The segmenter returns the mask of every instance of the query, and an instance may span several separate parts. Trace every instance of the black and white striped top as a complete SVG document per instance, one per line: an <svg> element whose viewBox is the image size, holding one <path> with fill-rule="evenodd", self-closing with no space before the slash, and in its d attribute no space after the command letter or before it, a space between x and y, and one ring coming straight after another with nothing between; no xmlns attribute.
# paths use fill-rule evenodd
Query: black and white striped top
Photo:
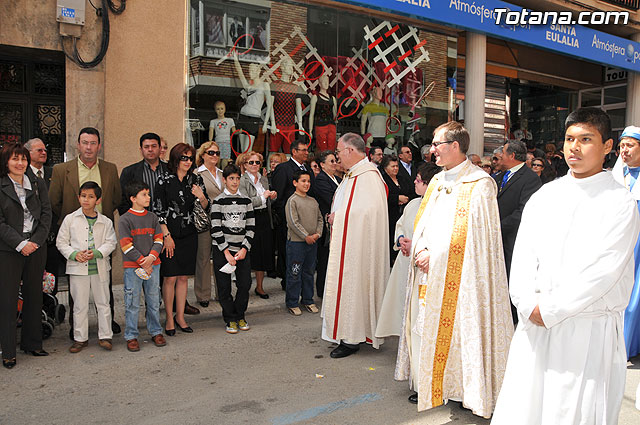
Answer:
<svg viewBox="0 0 640 425"><path fill-rule="evenodd" d="M211 233L217 247L222 252L226 249L234 253L239 251L243 246L249 252L254 237L255 219L252 201L248 198L241 195L240 193L232 194L225 189L213 202L211 208Z"/></svg>

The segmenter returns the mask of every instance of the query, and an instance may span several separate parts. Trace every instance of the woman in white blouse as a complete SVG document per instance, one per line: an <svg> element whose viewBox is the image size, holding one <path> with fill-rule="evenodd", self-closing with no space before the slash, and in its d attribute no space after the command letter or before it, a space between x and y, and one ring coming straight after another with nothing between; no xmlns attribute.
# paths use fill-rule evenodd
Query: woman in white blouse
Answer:
<svg viewBox="0 0 640 425"><path fill-rule="evenodd" d="M211 296L211 287L215 288L215 283L211 267L211 260L212 239L210 230L206 230L198 234L198 244L194 285L194 290L197 300L202 307L208 307ZM220 160L220 150L218 144L213 141L208 141L201 145L196 154L196 164L199 167L196 172L203 178L205 184L206 192L212 202L225 188L222 176L222 171L217 167Z"/></svg>
<svg viewBox="0 0 640 425"><path fill-rule="evenodd" d="M275 199L277 195L275 191L269 190L268 178L260 173L260 169L263 162L263 156L256 152L250 152L242 156L240 165L245 169L240 181L239 191L242 195L251 199L255 215L255 234L249 254L252 269L255 273L257 286L254 293L264 299L270 298L262 289L265 271L274 270L273 252L274 248L272 231L273 225L271 218L271 201Z"/></svg>

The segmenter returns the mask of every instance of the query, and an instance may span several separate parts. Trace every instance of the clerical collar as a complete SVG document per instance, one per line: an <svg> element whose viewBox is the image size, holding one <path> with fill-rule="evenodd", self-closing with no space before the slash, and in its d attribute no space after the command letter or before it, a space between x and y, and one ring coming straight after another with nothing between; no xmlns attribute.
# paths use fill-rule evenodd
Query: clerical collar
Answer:
<svg viewBox="0 0 640 425"><path fill-rule="evenodd" d="M450 180L454 180L456 179L458 175L463 169L470 161L466 158L465 160L456 166L450 169L444 171L444 179L448 181Z"/></svg>
<svg viewBox="0 0 640 425"><path fill-rule="evenodd" d="M360 165L364 163L369 162L365 155L365 157L363 159L358 162L348 169L349 173L350 172L354 170L360 166Z"/></svg>

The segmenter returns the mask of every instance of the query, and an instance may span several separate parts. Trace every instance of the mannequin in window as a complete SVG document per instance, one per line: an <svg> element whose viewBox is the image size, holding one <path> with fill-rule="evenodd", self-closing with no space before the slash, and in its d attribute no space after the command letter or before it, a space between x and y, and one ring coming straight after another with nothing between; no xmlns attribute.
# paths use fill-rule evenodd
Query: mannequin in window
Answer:
<svg viewBox="0 0 640 425"><path fill-rule="evenodd" d="M309 132L312 137L315 129L317 151L329 150L334 151L336 148L336 129L335 120L337 112L336 98L328 93L329 83L329 77L324 73L319 79L319 84L320 88L317 94L313 95L310 102Z"/></svg>
<svg viewBox="0 0 640 425"><path fill-rule="evenodd" d="M218 101L214 103L214 108L217 115L216 119L210 121L209 134L208 140L212 140L216 142L220 150L220 159L225 160L229 160L231 157L231 134L236 130L234 120L231 118L225 118L226 108L225 102Z"/></svg>
<svg viewBox="0 0 640 425"><path fill-rule="evenodd" d="M389 107L385 105L382 99L383 95L383 89L380 87L376 87L371 94L372 100L366 105L364 107L361 113L361 134L369 133L373 136L373 140L368 147L373 146L378 146L383 149L386 147L385 141L387 121L389 114Z"/></svg>
<svg viewBox="0 0 640 425"><path fill-rule="evenodd" d="M386 146L384 149L384 155L397 155L397 151L396 142L394 137L391 133L385 137Z"/></svg>
<svg viewBox="0 0 640 425"><path fill-rule="evenodd" d="M305 95L304 91L299 85L294 82L293 71L293 60L287 56L282 60L279 70L281 74L280 79L273 82L272 87L273 106L271 120L273 127L277 128L277 132L270 138L269 147L269 151L274 152L278 152L281 148L284 153L290 153L290 143L286 138L293 139L296 122L299 129L303 130L302 119L302 99Z"/></svg>
<svg viewBox="0 0 640 425"><path fill-rule="evenodd" d="M243 97L245 102L240 111L237 127L249 133L250 137L243 133L238 133L239 148L241 152L251 150L254 141L258 134L261 123L263 133L267 132L267 119L262 120L262 110L265 103L267 108L265 118L272 115L273 100L270 94L270 88L269 84L261 79L260 72L260 65L255 63L249 64L249 82L245 77L239 62L237 54L234 54L234 62L237 73L244 89ZM272 127L272 132L276 131Z"/></svg>

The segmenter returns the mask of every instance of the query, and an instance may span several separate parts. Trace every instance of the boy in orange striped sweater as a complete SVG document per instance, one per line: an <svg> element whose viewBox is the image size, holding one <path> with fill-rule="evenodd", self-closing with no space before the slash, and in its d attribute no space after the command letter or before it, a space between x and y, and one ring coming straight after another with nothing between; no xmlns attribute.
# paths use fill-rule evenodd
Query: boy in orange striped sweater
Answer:
<svg viewBox="0 0 640 425"><path fill-rule="evenodd" d="M125 326L124 338L127 342L127 349L133 352L140 351L140 346L137 339L139 334L138 329L138 315L140 304L140 292L144 289L147 328L152 340L156 346L163 346L167 344L162 332L159 316L160 253L163 246L163 234L156 215L146 210L150 202L149 188L146 183L135 181L129 184L125 189L132 205L130 209L120 217L119 224L120 243L123 254L124 278Z"/></svg>

